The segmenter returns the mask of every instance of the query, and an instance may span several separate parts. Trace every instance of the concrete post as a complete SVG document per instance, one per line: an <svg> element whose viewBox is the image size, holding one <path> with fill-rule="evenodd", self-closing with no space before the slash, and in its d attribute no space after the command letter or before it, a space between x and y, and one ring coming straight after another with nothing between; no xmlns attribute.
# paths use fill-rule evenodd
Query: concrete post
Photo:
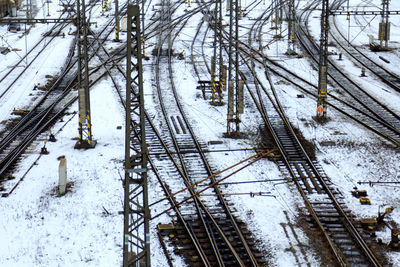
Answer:
<svg viewBox="0 0 400 267"><path fill-rule="evenodd" d="M59 170L59 195L63 195L66 193L67 177L67 172L66 159L67 158L63 157L60 159Z"/></svg>

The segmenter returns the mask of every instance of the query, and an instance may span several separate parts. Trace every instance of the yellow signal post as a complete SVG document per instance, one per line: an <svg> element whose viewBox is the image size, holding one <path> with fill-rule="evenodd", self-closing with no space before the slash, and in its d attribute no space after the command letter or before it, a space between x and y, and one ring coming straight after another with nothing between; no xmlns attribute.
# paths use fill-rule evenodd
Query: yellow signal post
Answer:
<svg viewBox="0 0 400 267"><path fill-rule="evenodd" d="M118 0L115 0L115 40L113 41L120 42L119 35L120 26L119 11L119 5Z"/></svg>
<svg viewBox="0 0 400 267"><path fill-rule="evenodd" d="M145 40L143 37L142 41L142 45L143 57L145 57Z"/></svg>
<svg viewBox="0 0 400 267"><path fill-rule="evenodd" d="M223 65L220 73L220 78L221 90L225 92L226 91L226 87L227 71L227 66Z"/></svg>
<svg viewBox="0 0 400 267"><path fill-rule="evenodd" d="M215 105L216 91L215 76L213 73L211 81L212 87L212 104Z"/></svg>

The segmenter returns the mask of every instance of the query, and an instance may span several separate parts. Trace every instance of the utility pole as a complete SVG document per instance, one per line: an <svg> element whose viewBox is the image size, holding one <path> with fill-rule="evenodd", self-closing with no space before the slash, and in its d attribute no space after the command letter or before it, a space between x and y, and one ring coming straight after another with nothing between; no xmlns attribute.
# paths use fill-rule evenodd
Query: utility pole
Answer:
<svg viewBox="0 0 400 267"><path fill-rule="evenodd" d="M32 0L29 0L29 18L32 19L33 17L33 9Z"/></svg>
<svg viewBox="0 0 400 267"><path fill-rule="evenodd" d="M211 78L212 100L212 105L223 105L223 98L221 80L221 74L218 81L216 80L217 74L217 69L216 71L217 63L217 59L219 62L219 74L222 71L221 66L221 60L222 56L221 51L222 47L221 46L220 26L221 26L220 20L220 16L221 4L220 0L215 0L215 9L213 13L214 34L213 47L213 55L211 59ZM218 94L218 102L216 102L216 94ZM219 42L219 50L217 45Z"/></svg>
<svg viewBox="0 0 400 267"><path fill-rule="evenodd" d="M127 30L127 45L126 90L126 120L125 143L125 156L124 205L124 232L123 267L134 266L150 266L150 234L149 227L150 213L148 201L147 168L148 157L146 141L145 126L143 80L142 51L142 39L140 29L140 10L139 5L128 5Z"/></svg>
<svg viewBox="0 0 400 267"><path fill-rule="evenodd" d="M228 89L227 122L227 136L230 137L231 135L231 121L233 118L233 104L234 94L233 90L232 69L232 62L233 58L232 57L233 35L233 0L228 0L227 5L228 3L230 4L226 6L229 11L229 34L228 55Z"/></svg>
<svg viewBox="0 0 400 267"><path fill-rule="evenodd" d="M239 17L240 11L239 0L231 0L230 15L230 25L229 48L229 64L228 69L229 73L228 80L228 97L227 132L227 137L240 137L240 114L243 113L243 81L239 80ZM235 53L232 53L233 43L233 16L235 16ZM235 64L234 70L235 82L233 80L232 75L233 70L232 65ZM231 125L233 122L235 125L235 130L233 131ZM235 12L233 15L233 1L235 5Z"/></svg>
<svg viewBox="0 0 400 267"><path fill-rule="evenodd" d="M218 1L215 1L215 9L212 16L210 17L214 19L214 21L209 21L214 24L214 31L213 50L213 55L211 58L211 80L212 98L212 104L215 105L216 94L217 90L216 81L216 66L217 46L217 27L218 19L217 21L218 7Z"/></svg>
<svg viewBox="0 0 400 267"><path fill-rule="evenodd" d="M390 38L390 32L389 13L389 1L391 0L382 0L382 12L381 21L379 25L379 37L381 50L383 47L383 42L385 42L385 49L388 49L388 41Z"/></svg>
<svg viewBox="0 0 400 267"><path fill-rule="evenodd" d="M328 57L328 45L329 23L329 0L322 0L321 27L320 43L319 58L319 72L318 89L317 112L317 121L323 122L327 120L327 79Z"/></svg>
<svg viewBox="0 0 400 267"><path fill-rule="evenodd" d="M82 148L86 149L95 147L96 143L92 136L92 129L90 109L89 75L88 66L89 57L88 56L88 46L87 31L88 25L86 19L86 13L85 0L77 0L77 13L78 27L77 31L78 47L78 85L79 107L79 114L78 118L79 122L78 132L78 140L74 147L78 149Z"/></svg>
<svg viewBox="0 0 400 267"><path fill-rule="evenodd" d="M291 54L295 53L295 17L294 0L289 0L288 3L288 47L287 54L291 55Z"/></svg>
<svg viewBox="0 0 400 267"><path fill-rule="evenodd" d="M226 71L227 73L226 67L223 63L223 44L222 31L223 33L222 24L222 0L218 0L219 2L219 19L218 17L219 25L218 33L219 35L219 73L220 89L223 91L227 90L226 89Z"/></svg>
<svg viewBox="0 0 400 267"><path fill-rule="evenodd" d="M235 114L236 134L239 138L240 134L240 116L243 112L243 85L244 85L242 80L239 80L239 56L239 19L241 16L241 11L240 0L236 0L235 3L236 3L235 10L236 11L235 18L235 73L235 79L236 107Z"/></svg>

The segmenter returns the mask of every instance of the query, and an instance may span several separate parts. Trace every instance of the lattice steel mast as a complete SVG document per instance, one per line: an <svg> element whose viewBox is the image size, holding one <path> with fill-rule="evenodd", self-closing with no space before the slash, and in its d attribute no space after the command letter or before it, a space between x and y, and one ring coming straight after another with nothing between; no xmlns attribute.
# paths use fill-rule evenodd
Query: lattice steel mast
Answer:
<svg viewBox="0 0 400 267"><path fill-rule="evenodd" d="M290 54L294 53L295 51L295 17L294 0L289 0L288 3L288 48L287 53Z"/></svg>
<svg viewBox="0 0 400 267"><path fill-rule="evenodd" d="M227 136L229 137L231 134L231 123L233 119L233 114L234 110L233 106L234 94L233 87L232 72L233 56L232 58L233 42L233 1L235 0L228 0L229 2L229 35L228 56L228 103L227 108L228 106L227 115Z"/></svg>
<svg viewBox="0 0 400 267"><path fill-rule="evenodd" d="M221 50L217 49L217 41L221 39L218 37L219 31L219 12L218 12L220 0L216 0L215 3L215 9L213 13L212 18L214 19L213 24L214 30L213 51L213 55L211 61L211 77L212 99L212 103L213 105L218 104L222 104L223 100L222 91L221 89L220 78L218 82L216 79L216 72L217 60L220 60L220 57L216 54ZM218 94L219 98L218 103L216 103L216 94Z"/></svg>
<svg viewBox="0 0 400 267"><path fill-rule="evenodd" d="M92 136L92 129L90 109L90 100L89 81L88 60L89 62L88 51L87 30L89 25L86 20L86 14L85 0L77 0L77 18L78 28L77 32L78 46L78 83L79 105L79 115L78 140L76 144L75 143L75 148L91 148L95 147L96 143Z"/></svg>
<svg viewBox="0 0 400 267"><path fill-rule="evenodd" d="M218 17L219 25L218 33L219 35L219 77L221 90L224 91L226 90L226 81L227 69L223 62L223 40L222 36L223 32L222 25L222 0L218 0L219 2L219 19Z"/></svg>
<svg viewBox="0 0 400 267"><path fill-rule="evenodd" d="M239 36L239 27L240 7L239 0L230 0L230 13L229 46L228 55L229 53L228 78L228 96L227 129L227 136L229 137L233 136L236 137L240 136L240 114L243 113L243 82L239 80ZM236 130L232 131L231 123L235 123L235 129ZM234 70L235 81L234 82L232 76ZM233 26L235 26L235 34L233 31ZM234 45L235 50L233 54L233 45ZM235 42L233 43L233 37L235 38ZM232 64L235 65L233 70ZM233 8L235 8L235 12L233 12ZM234 18L235 22L232 22Z"/></svg>
<svg viewBox="0 0 400 267"><path fill-rule="evenodd" d="M150 233L149 228L150 212L148 204L147 165L148 158L145 131L144 108L144 101L142 67L142 42L140 28L140 10L138 5L128 5L127 59L126 92L126 121L125 144L125 167L124 194L124 234L123 267L136 266L141 262L140 266L150 266Z"/></svg>
<svg viewBox="0 0 400 267"><path fill-rule="evenodd" d="M390 32L389 13L389 1L391 0L382 0L382 12L381 21L379 25L379 33L380 47L383 48L383 42L385 42L385 44L384 46L386 50L388 47L388 41L390 38Z"/></svg>
<svg viewBox="0 0 400 267"><path fill-rule="evenodd" d="M328 45L329 23L329 0L323 0L322 3L321 24L321 28L319 58L319 74L318 89L317 112L317 120L322 121L326 121L327 117L327 79L328 57Z"/></svg>

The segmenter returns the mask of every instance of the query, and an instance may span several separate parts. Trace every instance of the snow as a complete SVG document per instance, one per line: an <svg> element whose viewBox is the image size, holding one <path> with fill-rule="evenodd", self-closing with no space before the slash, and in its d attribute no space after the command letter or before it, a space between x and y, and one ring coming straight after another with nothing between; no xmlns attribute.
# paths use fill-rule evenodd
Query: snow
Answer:
<svg viewBox="0 0 400 267"><path fill-rule="evenodd" d="M1 214L0 221L0 266L119 266L122 262L123 220L123 190L122 186L124 151L124 110L109 78L104 78L91 89L91 110L94 136L98 145L92 150L73 150L77 134L78 120L76 115L77 103L70 107L62 122L57 122L52 130L58 141L54 143L48 142L49 155L38 155L48 133L44 133L31 145L14 173L15 179L2 183L8 192L21 178L20 183L8 197L0 199ZM377 216L379 207L395 206L394 211L387 217L396 222L400 220L400 211L397 206L399 198L398 186L358 185L359 181L391 181L400 179L399 152L382 139L329 108L330 121L324 125L317 124L311 117L315 115L316 101L308 97L298 98L299 91L276 77L272 77L285 110L294 127L299 128L305 138L316 146L316 155L319 163L337 188L342 192L346 204L357 218ZM304 209L304 205L294 185L286 182L286 176L273 161L262 159L225 181L221 188L224 193L267 192L269 196L232 195L229 200L236 210L235 214L248 224L249 229L257 239L263 242L257 245L268 254L269 262L275 266L287 266L304 265L318 266L322 264L312 248L307 248L310 241L302 229L296 226L297 218ZM184 51L185 60L173 59L175 83L186 113L195 132L202 143L218 140L223 144L209 145L210 151L223 150L225 152L209 152L207 156L212 165L222 170L254 154L254 151L235 151L241 148L248 149L257 146L260 140L258 133L263 122L249 96L245 94L246 106L241 127L244 137L240 139L228 139L223 137L226 130L226 106L212 106L200 96L196 87L198 78L195 74L190 59L190 47L201 18L200 14L189 21L174 43L174 49L178 52ZM40 97L40 92L32 90L36 83L46 83L45 74L56 75L62 66L73 38L65 29L66 38L57 37L40 57L33 63L29 72L1 99L0 122L14 117L10 114L13 108L26 108L32 105L30 93ZM395 92L371 75L360 79L360 68L355 66L345 54L344 60L338 63L350 73L353 79L398 113L399 93ZM284 65L293 67L293 71L313 83L317 84L317 73L306 58L290 58L283 55L287 48L286 39L271 44L264 52ZM144 61L145 99L148 112L160 128L165 124L159 114L157 96L155 91L153 61ZM7 31L4 25L0 26L1 46L9 44L22 50L17 53L13 52L1 56L0 77L25 53L25 39ZM166 260L158 240L155 229L158 223L170 223L171 219L169 213L151 221L152 266L167 266ZM68 180L72 185L66 195L59 197L56 193L58 177L58 156L66 156ZM354 27L350 32L359 46L367 44L370 34L376 35L378 22L377 19L361 33ZM164 197L161 188L153 174L149 173L150 204ZM363 206L350 193L354 186L368 190L371 206ZM49 29L48 25L37 25L28 35L28 49L39 40L42 33ZM391 16L392 26L391 45L397 48L400 37L398 16ZM93 21L97 21L99 29L109 18L100 17L100 9L98 5L92 12ZM318 13L316 10L310 25L313 35L318 39L319 31ZM245 27L241 29L241 35L247 39L247 29L255 22L245 17L241 22ZM399 53L395 51L385 54L393 66L399 62ZM263 43L269 42L274 33L266 25L263 30ZM167 202L155 205L151 213L155 215L169 207ZM400 254L389 251L388 255L394 266L400 264ZM390 230L376 232L385 244L390 241ZM263 12L269 1L264 5L259 5L249 16L256 18ZM146 40L146 52L149 56L157 39ZM183 258L173 255L174 266L184 266ZM347 31L347 22L342 17L339 21L343 31ZM391 0L391 9L400 10L400 3ZM208 65L212 49L211 44L206 50ZM13 80L11 76L1 83L1 88ZM365 1L351 0L351 8ZM184 4L175 15L184 14ZM209 30L207 41L212 43L212 34ZM198 40L203 40L204 28L199 35ZM57 3L51 3L52 10L57 9ZM204 61L203 56L197 56L196 61ZM177 183L173 191L179 190L181 185ZM200 63L202 72L206 71L205 65ZM265 181L253 183L240 183L245 181ZM200 54L201 43L195 46ZM369 18L358 22L364 25ZM210 78L203 73L204 79ZM260 77L264 70L260 68ZM149 18L154 11L149 11Z"/></svg>

